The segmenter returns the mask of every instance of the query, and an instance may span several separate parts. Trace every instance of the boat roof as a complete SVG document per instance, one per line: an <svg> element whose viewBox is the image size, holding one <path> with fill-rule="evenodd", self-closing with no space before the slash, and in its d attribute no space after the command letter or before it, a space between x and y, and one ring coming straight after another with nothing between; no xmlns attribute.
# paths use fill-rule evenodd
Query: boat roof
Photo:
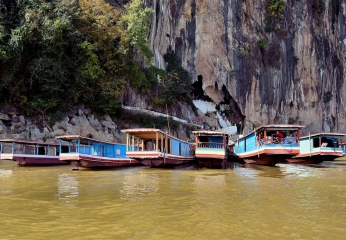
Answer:
<svg viewBox="0 0 346 240"><path fill-rule="evenodd" d="M262 125L255 129L254 132L257 132L263 130L279 130L283 131L296 130L306 127L304 125L286 124L269 124L267 125Z"/></svg>
<svg viewBox="0 0 346 240"><path fill-rule="evenodd" d="M306 136L302 136L300 139L312 137L324 137L322 136L328 137L341 138L346 136L346 133L330 132L318 132L320 133L311 134Z"/></svg>
<svg viewBox="0 0 346 240"><path fill-rule="evenodd" d="M212 135L217 136L230 135L226 132L224 132L216 130L196 130L191 132L196 135Z"/></svg>
<svg viewBox="0 0 346 240"><path fill-rule="evenodd" d="M125 129L121 130L121 132L128 133L142 139L155 139L156 137L156 133L162 134L161 135L165 138L172 138L185 143L191 144L193 143L188 142L173 136L159 129L153 128L136 128L132 129Z"/></svg>
<svg viewBox="0 0 346 240"><path fill-rule="evenodd" d="M31 140L21 139L6 138L8 139L0 139L0 142L7 143L13 143L29 145L33 145L50 146L59 146L59 143L55 142L43 142Z"/></svg>
<svg viewBox="0 0 346 240"><path fill-rule="evenodd" d="M266 130L273 131L288 131L297 130L305 127L305 125L286 124L285 124L269 124L265 125L262 125L245 135L236 140L237 142L237 140L245 138L250 135L254 133L258 133L258 132Z"/></svg>
<svg viewBox="0 0 346 240"><path fill-rule="evenodd" d="M126 145L124 144L113 142L106 141L90 138L81 136L79 135L71 134L69 135L65 135L57 136L54 138L60 139L64 141L70 141L77 140L79 139L81 144L88 144L90 142L96 143L111 144L122 145Z"/></svg>

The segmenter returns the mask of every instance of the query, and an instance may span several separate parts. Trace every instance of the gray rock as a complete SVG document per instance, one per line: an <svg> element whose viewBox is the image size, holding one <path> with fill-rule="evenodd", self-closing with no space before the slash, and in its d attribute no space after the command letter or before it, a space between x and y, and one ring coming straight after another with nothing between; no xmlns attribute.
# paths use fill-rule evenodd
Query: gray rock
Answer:
<svg viewBox="0 0 346 240"><path fill-rule="evenodd" d="M22 114L21 116L20 114L19 119L23 126L24 125L26 124L25 118Z"/></svg>
<svg viewBox="0 0 346 240"><path fill-rule="evenodd" d="M6 114L0 112L0 120L3 120L8 121L12 119Z"/></svg>

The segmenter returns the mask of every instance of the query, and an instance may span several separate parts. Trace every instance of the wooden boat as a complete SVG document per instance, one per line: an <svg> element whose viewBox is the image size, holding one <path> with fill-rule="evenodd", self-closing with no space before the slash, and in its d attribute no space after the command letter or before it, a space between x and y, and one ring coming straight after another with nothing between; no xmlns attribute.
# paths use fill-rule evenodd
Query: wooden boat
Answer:
<svg viewBox="0 0 346 240"><path fill-rule="evenodd" d="M213 168L217 168L222 166L227 157L227 153L228 133L223 132L219 131L203 130L200 130L191 132L195 135L195 147L196 145L195 153L195 157L203 166Z"/></svg>
<svg viewBox="0 0 346 240"><path fill-rule="evenodd" d="M164 132L159 129L149 128L139 128L137 129L126 129L121 131L126 133L126 148L127 156L131 158L135 159L141 162L142 164L153 167L171 167L183 164L193 163L194 159L194 144L182 140L172 136Z"/></svg>
<svg viewBox="0 0 346 240"><path fill-rule="evenodd" d="M0 160L11 160L15 161L17 165L24 166L34 166L57 165L63 165L68 163L62 162L59 159L59 143L50 143L34 141L29 140L13 139L0 139Z"/></svg>
<svg viewBox="0 0 346 240"><path fill-rule="evenodd" d="M115 143L103 141L85 137L78 135L65 135L61 136L58 136L55 138L59 139L60 145L60 162L67 162L74 166L78 167L89 168L110 168L141 165L140 163L133 159L126 157L126 145L124 144Z"/></svg>
<svg viewBox="0 0 346 240"><path fill-rule="evenodd" d="M339 140L344 137L346 134L342 133L317 133L311 135L300 137L300 152L298 155L286 160L291 163L314 164L320 163L324 161L331 161L339 157L343 157L343 149L339 144Z"/></svg>
<svg viewBox="0 0 346 240"><path fill-rule="evenodd" d="M250 163L273 166L278 163L286 163L286 158L290 158L300 153L299 145L300 137L300 131L305 126L299 125L283 124L262 125L252 132L236 140L234 148L234 152L239 158L244 160L246 163Z"/></svg>

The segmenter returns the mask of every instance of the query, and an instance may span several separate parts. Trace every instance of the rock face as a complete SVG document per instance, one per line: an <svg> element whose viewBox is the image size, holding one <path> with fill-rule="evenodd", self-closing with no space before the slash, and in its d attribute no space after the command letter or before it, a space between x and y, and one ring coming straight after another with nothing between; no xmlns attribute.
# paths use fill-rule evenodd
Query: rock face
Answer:
<svg viewBox="0 0 346 240"><path fill-rule="evenodd" d="M154 64L160 68L165 68L164 54L173 49L179 57L182 65L189 72L195 82L202 81L203 92L216 104L224 103L229 104L233 113L234 122L244 120L245 124L244 132L262 124L275 123L293 123L306 125L305 133L321 131L346 131L344 102L346 102L346 3L341 0L309 0L305 1L289 0L285 1L271 0L146 0L146 4L155 10L149 37L154 54ZM271 9L276 2L283 4L283 8Z"/></svg>
<svg viewBox="0 0 346 240"><path fill-rule="evenodd" d="M121 143L124 142L124 134L122 134L118 131L117 126L110 116L106 115L100 121L89 112L82 108L80 108L75 111L56 123L51 127L48 123L47 119L37 122L25 117L21 115L17 118L17 114L11 113L2 113L0 121L0 138L10 138L43 141L58 141L53 137L66 134L75 134L96 139L105 140L112 142L117 142Z"/></svg>

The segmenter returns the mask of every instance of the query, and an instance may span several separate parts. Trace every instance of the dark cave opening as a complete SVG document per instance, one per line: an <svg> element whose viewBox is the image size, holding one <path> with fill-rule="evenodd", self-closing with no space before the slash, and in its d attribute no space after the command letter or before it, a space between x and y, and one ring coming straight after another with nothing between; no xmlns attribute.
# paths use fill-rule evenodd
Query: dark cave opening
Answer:
<svg viewBox="0 0 346 240"><path fill-rule="evenodd" d="M230 121L231 122L238 124L243 124L243 122L246 117L241 112L241 110L238 104L237 103L230 94L225 85L224 86L223 84L222 89L224 96L224 97L223 101L218 105L226 105L230 107L228 108L226 108L224 112Z"/></svg>
<svg viewBox="0 0 346 240"><path fill-rule="evenodd" d="M205 101L212 102L212 101L208 96L204 94L203 85L203 77L202 75L198 75L197 77L197 81L192 84L192 89L191 94L194 100L201 100Z"/></svg>

